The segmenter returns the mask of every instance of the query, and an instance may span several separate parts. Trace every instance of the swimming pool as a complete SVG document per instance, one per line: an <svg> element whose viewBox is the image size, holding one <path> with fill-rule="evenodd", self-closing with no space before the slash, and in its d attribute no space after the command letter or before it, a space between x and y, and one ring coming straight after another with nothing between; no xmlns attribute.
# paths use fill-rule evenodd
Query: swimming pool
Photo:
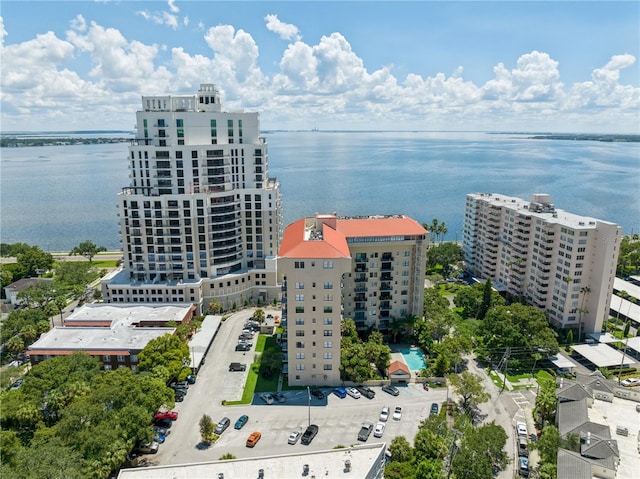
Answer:
<svg viewBox="0 0 640 479"><path fill-rule="evenodd" d="M407 349L401 351L404 359L408 366L411 371L418 371L422 369L426 368L426 362L423 354L421 350L417 349Z"/></svg>

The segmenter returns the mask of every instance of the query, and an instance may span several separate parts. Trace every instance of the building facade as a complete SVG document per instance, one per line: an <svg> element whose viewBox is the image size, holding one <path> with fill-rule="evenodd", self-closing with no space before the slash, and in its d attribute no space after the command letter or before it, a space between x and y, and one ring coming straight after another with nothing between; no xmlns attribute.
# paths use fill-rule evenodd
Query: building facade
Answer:
<svg viewBox="0 0 640 479"><path fill-rule="evenodd" d="M428 242L428 233L418 222L405 216L338 217L335 213L300 219L286 228L278 257L278 269L282 279L282 318L286 331L284 348L287 352L288 381L290 385L336 385L340 383L340 349L341 327L343 317L353 318L359 330L374 327L383 331L388 330L391 319L412 315L421 316L423 311L425 254Z"/></svg>
<svg viewBox="0 0 640 479"><path fill-rule="evenodd" d="M279 182L268 175L268 144L260 134L259 113L223 111L218 89L213 84L202 84L194 96L142 96L142 110L136 113L136 135L129 148L129 169L131 182L119 195L119 217L123 248L123 268L103 281L103 296L107 302L190 302L205 310L210 299L216 299L227 309L245 302L267 301L277 295L275 259L281 236L281 200Z"/></svg>
<svg viewBox="0 0 640 479"><path fill-rule="evenodd" d="M530 202L498 194L476 193L467 195L466 199L463 235L463 247L467 270L480 280L491 279L495 288L511 296L520 298L544 311L553 327L560 328L575 328L581 333L600 332L604 321L608 318L622 229L616 224L555 209L548 194L533 194Z"/></svg>

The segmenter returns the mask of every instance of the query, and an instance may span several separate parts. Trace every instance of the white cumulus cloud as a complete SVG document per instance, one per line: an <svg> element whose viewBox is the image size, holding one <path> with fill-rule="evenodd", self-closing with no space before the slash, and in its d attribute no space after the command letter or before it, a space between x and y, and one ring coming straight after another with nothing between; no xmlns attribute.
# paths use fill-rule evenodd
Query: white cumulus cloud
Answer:
<svg viewBox="0 0 640 479"><path fill-rule="evenodd" d="M297 41L301 40L301 36L299 30L295 25L289 24L282 22L278 19L277 15L270 14L265 17L266 25L267 29L279 35L282 39L290 41Z"/></svg>

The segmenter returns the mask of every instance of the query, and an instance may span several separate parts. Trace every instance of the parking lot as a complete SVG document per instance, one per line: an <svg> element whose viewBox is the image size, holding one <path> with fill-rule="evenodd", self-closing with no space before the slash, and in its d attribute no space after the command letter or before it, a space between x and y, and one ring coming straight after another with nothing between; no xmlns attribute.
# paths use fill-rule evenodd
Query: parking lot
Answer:
<svg viewBox="0 0 640 479"><path fill-rule="evenodd" d="M175 405L180 417L174 422L169 435L157 454L148 457L151 465L177 464L215 460L228 452L239 458L290 453L301 451L332 449L338 445L347 446L358 443L357 436L363 421L370 421L376 424L382 408L387 405L393 410L397 405L403 408L401 421L389 419L382 438L369 437L368 442L390 442L393 437L403 435L412 443L421 420L427 417L432 402L444 403L447 397L447 388L424 390L419 384L399 385L400 395L394 397L382 391L380 387L372 387L376 394L373 399L348 397L341 399L330 393L330 389L323 390L327 396L321 401L312 396L310 401L306 390L283 391L287 402L267 405L257 395L252 405L222 406L222 400L237 400L241 398L248 371L228 372L230 362L251 364L255 356L255 346L249 352L235 352L235 345L245 323L252 315L253 310L245 310L237 313L222 323L198 376L197 383L190 387L184 401ZM223 417L228 417L232 424L212 447L204 448L200 445L199 421L203 414L208 414L215 423ZM287 440L292 431L305 429L310 422L319 426L318 434L310 445L288 445ZM261 431L262 438L253 449L245 447L246 438L254 431ZM240 430L234 430L233 425L240 415L249 415L248 423ZM280 314L265 308L265 314Z"/></svg>

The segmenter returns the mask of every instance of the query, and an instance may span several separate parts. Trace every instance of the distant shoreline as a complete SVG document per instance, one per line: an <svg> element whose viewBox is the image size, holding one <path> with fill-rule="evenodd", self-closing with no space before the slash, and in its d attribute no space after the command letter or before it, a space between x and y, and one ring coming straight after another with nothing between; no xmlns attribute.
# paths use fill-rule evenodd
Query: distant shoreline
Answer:
<svg viewBox="0 0 640 479"><path fill-rule="evenodd" d="M119 130L102 130L98 131L76 131L54 132L11 132L0 135L0 148L30 147L45 146L62 146L96 144L129 143L135 136L135 132ZM640 134L558 133L511 132L501 132L485 131L489 135L523 135L525 139L544 140L596 141L601 142L640 142ZM108 136L92 137L86 137L81 135L117 135L120 134L129 134L129 137L112 137ZM282 132L289 132L293 130L268 130L261 133L263 134ZM362 131L345 130L344 133L359 133ZM341 132L339 130L326 130L327 133ZM296 130L301 133L309 132L309 130ZM310 130L314 132L320 132L320 130ZM469 133L463 131L459 133Z"/></svg>

